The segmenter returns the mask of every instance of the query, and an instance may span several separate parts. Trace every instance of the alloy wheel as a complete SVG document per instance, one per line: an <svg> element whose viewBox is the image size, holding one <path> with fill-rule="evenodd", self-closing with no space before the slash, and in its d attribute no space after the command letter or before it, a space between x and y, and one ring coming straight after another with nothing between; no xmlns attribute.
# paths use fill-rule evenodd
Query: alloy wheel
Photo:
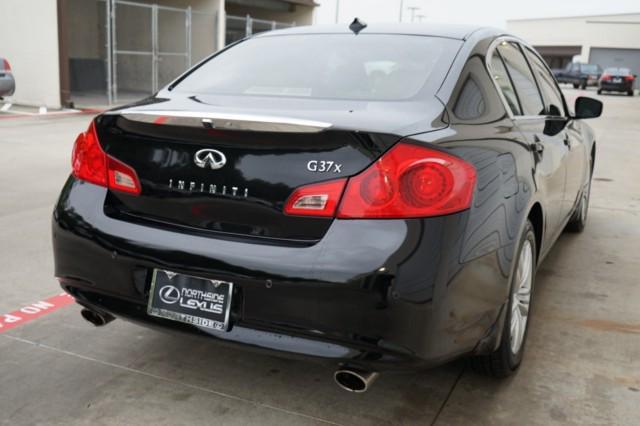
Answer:
<svg viewBox="0 0 640 426"><path fill-rule="evenodd" d="M518 263L514 285L515 287L512 294L510 328L510 347L513 354L517 354L520 350L524 340L528 319L531 296L533 269L533 249L530 240L525 240L519 255Z"/></svg>

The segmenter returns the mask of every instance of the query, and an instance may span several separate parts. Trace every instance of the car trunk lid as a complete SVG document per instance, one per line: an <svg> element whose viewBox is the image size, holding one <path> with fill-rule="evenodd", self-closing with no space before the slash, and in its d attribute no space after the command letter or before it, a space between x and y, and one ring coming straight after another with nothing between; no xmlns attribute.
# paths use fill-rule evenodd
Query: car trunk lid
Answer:
<svg viewBox="0 0 640 426"><path fill-rule="evenodd" d="M338 114L311 114L303 107L298 110L258 110L249 114L240 112L247 108L218 108L201 103L186 109L182 103L173 101L161 105L147 105L110 112L99 117L95 125L104 152L132 167L137 173L142 189L140 196L110 190L105 207L107 213L128 220L143 221L163 227L177 227L194 232L213 232L225 235L296 241L309 244L322 238L333 219L325 218L289 216L283 213L283 206L295 188L312 183L351 176L363 170L401 138L397 133L383 132L372 119L371 130L359 123L359 128L347 128L348 119L342 122ZM426 117L408 113L392 126L387 122L385 128L410 129ZM442 105L432 110L429 121L441 127ZM363 106L353 105L343 113L347 116L362 112Z"/></svg>

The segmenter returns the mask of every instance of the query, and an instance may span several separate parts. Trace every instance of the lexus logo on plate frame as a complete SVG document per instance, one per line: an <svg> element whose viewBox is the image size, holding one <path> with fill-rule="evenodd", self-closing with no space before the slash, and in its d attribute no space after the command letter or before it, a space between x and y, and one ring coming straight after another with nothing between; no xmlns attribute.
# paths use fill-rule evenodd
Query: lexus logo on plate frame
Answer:
<svg viewBox="0 0 640 426"><path fill-rule="evenodd" d="M222 168L226 163L226 156L221 152L217 150L213 149L203 149L196 152L194 156L194 162L198 167L203 168L210 167L213 171Z"/></svg>
<svg viewBox="0 0 640 426"><path fill-rule="evenodd" d="M162 301L167 304L172 304L177 302L180 298L180 293L179 289L171 285L166 285L161 288L159 292L159 296Z"/></svg>

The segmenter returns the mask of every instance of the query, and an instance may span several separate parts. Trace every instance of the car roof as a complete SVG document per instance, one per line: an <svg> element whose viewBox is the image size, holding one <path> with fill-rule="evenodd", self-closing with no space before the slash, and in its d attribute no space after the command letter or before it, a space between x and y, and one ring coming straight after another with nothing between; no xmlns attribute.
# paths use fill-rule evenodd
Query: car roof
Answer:
<svg viewBox="0 0 640 426"><path fill-rule="evenodd" d="M380 23L368 24L359 34L388 34L409 35L430 36L466 40L475 32L482 30L486 33L493 33L501 36L504 32L495 28L466 25L443 24L423 23L401 23L396 24ZM254 37L265 37L277 35L312 34L350 34L349 24L333 24L329 25L316 25L295 27L258 34Z"/></svg>

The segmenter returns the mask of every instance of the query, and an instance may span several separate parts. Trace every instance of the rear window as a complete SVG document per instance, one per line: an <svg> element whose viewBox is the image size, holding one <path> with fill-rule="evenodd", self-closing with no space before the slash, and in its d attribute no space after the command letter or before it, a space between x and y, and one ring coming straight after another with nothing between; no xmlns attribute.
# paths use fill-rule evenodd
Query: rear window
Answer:
<svg viewBox="0 0 640 426"><path fill-rule="evenodd" d="M303 98L395 101L412 99L424 91L434 93L442 82L460 46L461 41L444 38L404 35L363 34L311 34L307 35L278 35L258 37L247 40L212 58L184 78L173 90L186 93L291 97Z"/></svg>
<svg viewBox="0 0 640 426"><path fill-rule="evenodd" d="M608 74L626 76L631 74L629 69L625 68L609 68L605 69L604 73Z"/></svg>
<svg viewBox="0 0 640 426"><path fill-rule="evenodd" d="M583 73L587 73L596 74L599 72L599 69L597 65L586 64L581 66L582 70Z"/></svg>

